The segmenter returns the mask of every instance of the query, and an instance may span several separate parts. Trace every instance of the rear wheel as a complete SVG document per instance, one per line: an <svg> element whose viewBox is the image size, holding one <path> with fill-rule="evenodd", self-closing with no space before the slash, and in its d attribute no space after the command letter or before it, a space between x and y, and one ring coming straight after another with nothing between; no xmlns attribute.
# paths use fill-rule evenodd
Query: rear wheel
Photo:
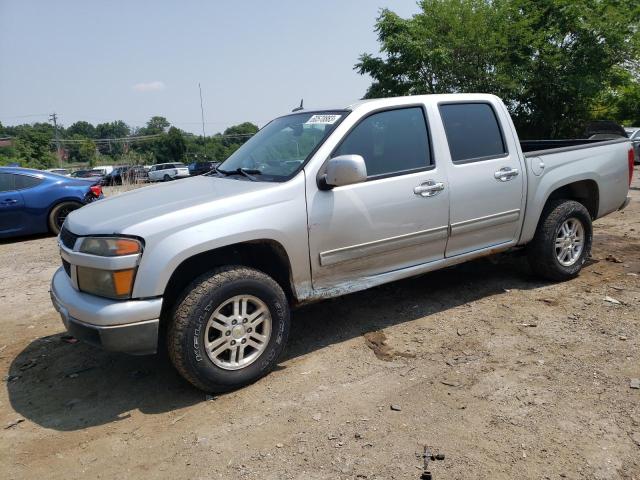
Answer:
<svg viewBox="0 0 640 480"><path fill-rule="evenodd" d="M167 182L171 180L171 177L167 174L165 174L163 178L163 181Z"/></svg>
<svg viewBox="0 0 640 480"><path fill-rule="evenodd" d="M231 390L252 383L268 373L274 368L285 346L289 330L289 311L286 297L280 286L272 278L261 272L250 268L237 266L216 269L196 279L187 289L175 309L167 338L169 355L174 365L181 375L196 387L208 392L219 392Z"/></svg>
<svg viewBox="0 0 640 480"><path fill-rule="evenodd" d="M540 276L551 280L560 281L575 277L580 271L591 251L592 239L592 226L590 214L582 204L576 201L559 199L552 201L545 209L534 238L528 247L528 257L530 265L533 271Z"/></svg>
<svg viewBox="0 0 640 480"><path fill-rule="evenodd" d="M66 218L70 212L79 208L82 207L82 204L77 202L67 201L59 204L54 207L49 214L48 223L49 228L51 232L57 235L59 232Z"/></svg>

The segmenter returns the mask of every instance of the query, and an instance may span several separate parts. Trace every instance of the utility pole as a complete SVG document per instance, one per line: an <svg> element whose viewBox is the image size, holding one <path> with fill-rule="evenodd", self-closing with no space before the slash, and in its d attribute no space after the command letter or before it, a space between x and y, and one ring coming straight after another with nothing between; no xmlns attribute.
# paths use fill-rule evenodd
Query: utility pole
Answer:
<svg viewBox="0 0 640 480"><path fill-rule="evenodd" d="M55 112L49 115L49 120L53 122L55 134L56 150L58 161L58 166L62 168L62 158L60 145L58 129L57 122L57 115Z"/></svg>
<svg viewBox="0 0 640 480"><path fill-rule="evenodd" d="M200 82L198 84L200 96L201 115L202 125L202 131L203 145L205 160L207 156L206 153L206 145L204 117L203 105L202 92Z"/></svg>

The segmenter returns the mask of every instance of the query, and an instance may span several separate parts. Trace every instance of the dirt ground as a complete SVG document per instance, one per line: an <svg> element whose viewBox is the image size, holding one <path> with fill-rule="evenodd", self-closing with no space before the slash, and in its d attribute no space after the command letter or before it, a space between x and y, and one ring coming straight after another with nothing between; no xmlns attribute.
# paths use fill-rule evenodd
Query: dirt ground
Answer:
<svg viewBox="0 0 640 480"><path fill-rule="evenodd" d="M557 285L532 278L523 256L509 253L298 309L294 314L289 347L277 371L252 386L211 399L190 386L175 373L165 356L133 357L106 353L87 346L62 342L63 327L48 298L48 282L60 262L53 236L0 243L0 366L5 376L0 398L0 477L68 479L79 478L302 479L419 479L424 444L446 457L430 464L434 479L640 479L640 389L631 388L631 380L640 376L640 173L636 167L631 206L595 223L593 258L577 279Z"/></svg>

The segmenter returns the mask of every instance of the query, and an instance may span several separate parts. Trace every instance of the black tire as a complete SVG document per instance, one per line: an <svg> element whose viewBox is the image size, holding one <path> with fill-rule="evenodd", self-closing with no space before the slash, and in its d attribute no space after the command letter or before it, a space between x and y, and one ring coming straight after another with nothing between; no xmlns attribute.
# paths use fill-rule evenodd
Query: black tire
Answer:
<svg viewBox="0 0 640 480"><path fill-rule="evenodd" d="M163 178L163 181L166 182L170 181L173 179L167 174L165 174Z"/></svg>
<svg viewBox="0 0 640 480"><path fill-rule="evenodd" d="M252 383L269 373L276 365L284 349L288 337L290 325L290 314L287 299L280 285L267 275L257 270L240 266L229 266L216 269L197 278L188 286L176 305L167 334L167 343L169 356L177 371L194 386L206 392L218 393L235 389ZM207 322L217 308L235 295L251 295L265 303L271 317L271 333L264 350L253 362L242 368L234 370L224 369L214 363L208 355L204 347Z"/></svg>
<svg viewBox="0 0 640 480"><path fill-rule="evenodd" d="M529 263L534 273L543 278L555 281L564 281L577 276L591 252L592 240L592 223L590 214L583 204L572 200L558 199L549 202L543 212L534 237L527 249ZM575 219L580 222L584 230L584 243L582 251L573 264L568 266L561 264L556 254L556 239L564 222L570 219Z"/></svg>
<svg viewBox="0 0 640 480"><path fill-rule="evenodd" d="M54 206L50 212L48 218L48 225L49 229L53 234L57 235L59 232L66 217L70 212L84 206L78 202L69 201L65 201L67 202L62 202Z"/></svg>

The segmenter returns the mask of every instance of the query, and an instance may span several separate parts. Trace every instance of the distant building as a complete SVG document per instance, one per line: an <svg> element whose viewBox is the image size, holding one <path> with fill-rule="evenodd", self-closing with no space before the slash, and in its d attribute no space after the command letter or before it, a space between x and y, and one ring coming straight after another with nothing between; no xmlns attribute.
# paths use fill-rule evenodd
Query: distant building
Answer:
<svg viewBox="0 0 640 480"><path fill-rule="evenodd" d="M13 145L13 139L10 137L3 137L1 138L0 139L0 147L12 147Z"/></svg>

